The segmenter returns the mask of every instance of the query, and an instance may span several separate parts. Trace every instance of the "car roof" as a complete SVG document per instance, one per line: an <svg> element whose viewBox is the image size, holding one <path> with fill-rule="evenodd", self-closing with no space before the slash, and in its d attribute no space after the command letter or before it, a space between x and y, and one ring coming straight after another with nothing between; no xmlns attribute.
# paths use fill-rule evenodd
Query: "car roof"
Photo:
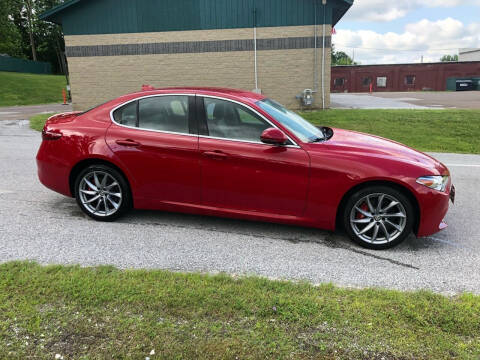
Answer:
<svg viewBox="0 0 480 360"><path fill-rule="evenodd" d="M266 98L264 95L249 91L237 89L224 88L218 87L178 87L156 88L146 87L149 89L126 95L131 98L151 95L173 93L177 92L184 93L192 93L200 95L207 95L224 97L231 98L235 98L250 102L255 102L262 100Z"/></svg>

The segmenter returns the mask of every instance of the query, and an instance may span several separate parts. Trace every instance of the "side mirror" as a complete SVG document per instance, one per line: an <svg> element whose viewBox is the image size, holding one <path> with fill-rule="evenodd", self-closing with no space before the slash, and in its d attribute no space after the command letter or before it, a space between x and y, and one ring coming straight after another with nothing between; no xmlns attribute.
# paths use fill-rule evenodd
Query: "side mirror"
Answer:
<svg viewBox="0 0 480 360"><path fill-rule="evenodd" d="M286 135L280 130L272 127L265 130L264 131L261 136L261 141L264 143L272 145L285 145L288 141L288 139Z"/></svg>

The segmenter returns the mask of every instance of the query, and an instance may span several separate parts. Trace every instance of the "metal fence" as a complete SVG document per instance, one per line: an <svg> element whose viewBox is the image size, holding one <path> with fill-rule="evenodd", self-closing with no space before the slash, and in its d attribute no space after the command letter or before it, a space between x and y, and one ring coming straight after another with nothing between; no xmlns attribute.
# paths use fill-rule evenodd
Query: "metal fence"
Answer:
<svg viewBox="0 0 480 360"><path fill-rule="evenodd" d="M15 72L29 73L40 74L52 74L52 68L50 63L26 60L7 56L0 56L0 71Z"/></svg>

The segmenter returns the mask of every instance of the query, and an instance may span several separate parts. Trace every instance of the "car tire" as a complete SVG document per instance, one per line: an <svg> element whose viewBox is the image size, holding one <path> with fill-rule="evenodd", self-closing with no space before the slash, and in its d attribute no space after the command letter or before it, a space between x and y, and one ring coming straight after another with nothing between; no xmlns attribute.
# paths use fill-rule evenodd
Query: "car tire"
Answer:
<svg viewBox="0 0 480 360"><path fill-rule="evenodd" d="M110 166L98 164L100 165L92 165L87 167L80 172L76 178L74 187L76 201L83 212L95 220L108 222L116 220L132 208L132 202L130 188L128 183L124 176L117 170Z"/></svg>
<svg viewBox="0 0 480 360"><path fill-rule="evenodd" d="M384 186L371 186L359 190L352 195L348 200L344 208L343 217L344 229L351 239L362 247L375 250L382 250L394 247L404 241L410 234L413 228L415 212L411 202L402 192L392 187Z"/></svg>

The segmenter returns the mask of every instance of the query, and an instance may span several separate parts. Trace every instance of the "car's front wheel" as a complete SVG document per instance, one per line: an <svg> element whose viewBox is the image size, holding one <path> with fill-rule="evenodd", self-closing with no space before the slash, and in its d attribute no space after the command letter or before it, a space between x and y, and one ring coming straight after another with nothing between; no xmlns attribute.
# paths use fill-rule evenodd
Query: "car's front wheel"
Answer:
<svg viewBox="0 0 480 360"><path fill-rule="evenodd" d="M113 221L130 209L131 199L128 184L124 177L114 168L104 165L92 165L80 172L76 179L75 186L75 194L77 202L81 209L89 216L96 220L105 221Z"/></svg>
<svg viewBox="0 0 480 360"><path fill-rule="evenodd" d="M401 243L412 231L414 220L414 211L410 200L401 192L393 188L385 186L372 186L360 190L353 194L347 202L344 211L344 226L347 233L353 241L364 247L377 250L387 249L395 246Z"/></svg>

